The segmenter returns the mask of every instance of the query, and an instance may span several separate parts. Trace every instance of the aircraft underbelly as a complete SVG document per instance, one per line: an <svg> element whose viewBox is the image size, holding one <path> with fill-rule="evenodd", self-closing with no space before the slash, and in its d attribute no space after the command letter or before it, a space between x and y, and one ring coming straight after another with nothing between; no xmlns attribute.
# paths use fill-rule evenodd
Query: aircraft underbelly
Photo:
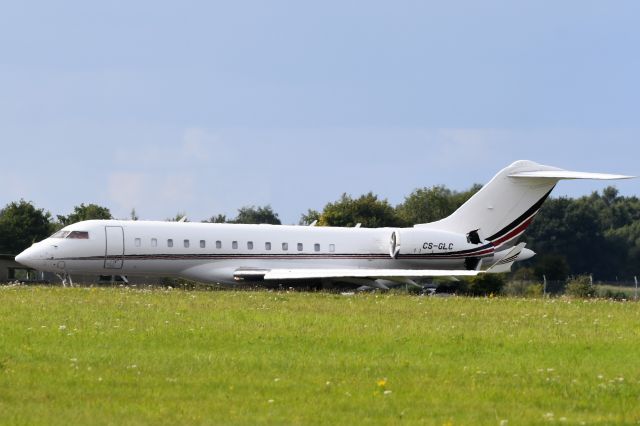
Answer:
<svg viewBox="0 0 640 426"><path fill-rule="evenodd" d="M294 269L320 269L351 268L374 269L460 269L463 264L462 260L414 260L348 259L317 260L311 259L298 260L284 259L240 259L236 260L209 261L196 264L185 265L179 274L182 277L199 281L230 284L235 284L239 282L234 278L236 270L254 270L259 271L283 268Z"/></svg>

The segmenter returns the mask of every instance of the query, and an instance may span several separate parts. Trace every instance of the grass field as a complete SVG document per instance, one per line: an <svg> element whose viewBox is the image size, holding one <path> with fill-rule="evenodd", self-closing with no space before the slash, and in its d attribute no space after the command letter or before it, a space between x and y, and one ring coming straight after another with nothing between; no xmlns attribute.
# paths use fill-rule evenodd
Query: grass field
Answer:
<svg viewBox="0 0 640 426"><path fill-rule="evenodd" d="M631 302L489 298L434 298L395 294L361 294L350 296L322 293L149 290L116 288L0 287L0 424L448 424L640 424L640 304Z"/></svg>

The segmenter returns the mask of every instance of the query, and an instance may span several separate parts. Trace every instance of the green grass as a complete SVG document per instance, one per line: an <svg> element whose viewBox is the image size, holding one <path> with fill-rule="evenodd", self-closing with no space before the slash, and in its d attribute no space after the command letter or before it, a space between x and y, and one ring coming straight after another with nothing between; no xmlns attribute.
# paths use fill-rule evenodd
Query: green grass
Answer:
<svg viewBox="0 0 640 426"><path fill-rule="evenodd" d="M361 294L349 297L324 293L146 290L103 288L0 287L0 424L423 424L511 424L636 424L640 422L640 304L629 302L525 299L433 298L394 294Z"/></svg>
<svg viewBox="0 0 640 426"><path fill-rule="evenodd" d="M635 300L636 293L635 288L636 287L624 286L609 285L603 284L596 285L597 293L600 297L607 298L613 296L618 299L625 298L628 300Z"/></svg>

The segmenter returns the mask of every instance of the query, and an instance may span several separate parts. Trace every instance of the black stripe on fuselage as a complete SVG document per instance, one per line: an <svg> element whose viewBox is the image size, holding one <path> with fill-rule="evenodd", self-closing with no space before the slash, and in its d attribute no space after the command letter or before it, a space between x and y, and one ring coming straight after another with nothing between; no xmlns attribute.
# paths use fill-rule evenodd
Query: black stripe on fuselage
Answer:
<svg viewBox="0 0 640 426"><path fill-rule="evenodd" d="M505 235L518 226L537 211L547 199L555 187L555 184L547 193L530 208L515 220L505 227L493 235L487 238L488 241L492 241L500 238Z"/></svg>

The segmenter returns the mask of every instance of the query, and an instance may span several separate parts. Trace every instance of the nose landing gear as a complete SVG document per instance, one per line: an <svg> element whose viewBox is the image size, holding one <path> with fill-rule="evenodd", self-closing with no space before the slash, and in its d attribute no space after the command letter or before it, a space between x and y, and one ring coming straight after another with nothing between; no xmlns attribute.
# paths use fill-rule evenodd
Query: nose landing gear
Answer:
<svg viewBox="0 0 640 426"><path fill-rule="evenodd" d="M73 287L73 282L71 277L67 272L63 272L61 276L61 274L56 274L62 281L63 288L64 287L66 287L68 283L70 287Z"/></svg>

